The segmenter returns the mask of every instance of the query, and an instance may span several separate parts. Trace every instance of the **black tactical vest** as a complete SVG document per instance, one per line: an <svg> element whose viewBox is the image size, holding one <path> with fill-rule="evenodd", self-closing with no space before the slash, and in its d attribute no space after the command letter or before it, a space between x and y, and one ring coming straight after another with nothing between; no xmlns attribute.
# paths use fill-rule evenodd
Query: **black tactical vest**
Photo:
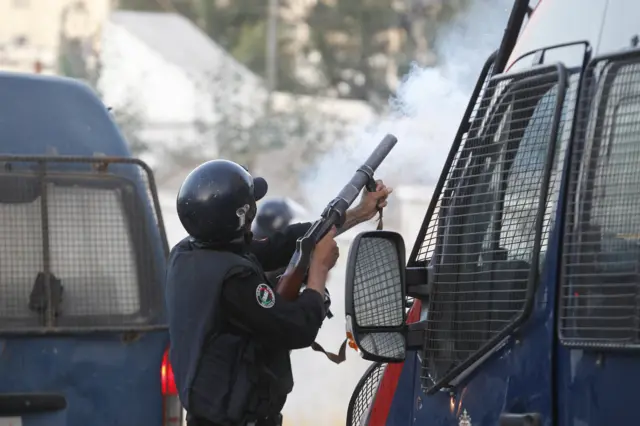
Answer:
<svg viewBox="0 0 640 426"><path fill-rule="evenodd" d="M244 266L264 276L260 266L249 256L245 257L231 252L199 248L186 238L172 249L168 262L166 282L166 296L171 344L169 354L180 399L185 409L195 415L220 424L237 424L270 414L281 408L281 400L291 391L293 384L289 377L283 379L271 371L279 370L283 360L264 355L263 348L244 333L232 333L228 331L233 328L219 307L224 279L231 268Z"/></svg>

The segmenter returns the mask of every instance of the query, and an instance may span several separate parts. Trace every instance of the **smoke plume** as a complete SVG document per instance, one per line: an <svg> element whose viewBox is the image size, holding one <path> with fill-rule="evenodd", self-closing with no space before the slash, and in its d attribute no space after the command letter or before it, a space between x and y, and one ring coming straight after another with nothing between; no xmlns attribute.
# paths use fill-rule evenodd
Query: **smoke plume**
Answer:
<svg viewBox="0 0 640 426"><path fill-rule="evenodd" d="M512 2L508 0L474 0L472 6L438 34L435 49L439 58L439 66L431 68L412 67L390 102L390 112L371 123L363 123L350 131L348 137L318 161L315 168L304 178L303 185L312 211L321 212L327 201L333 197L349 179L386 133L392 133L400 140L376 174L392 185L413 184L433 184L438 178L481 68L487 58L499 45Z"/></svg>

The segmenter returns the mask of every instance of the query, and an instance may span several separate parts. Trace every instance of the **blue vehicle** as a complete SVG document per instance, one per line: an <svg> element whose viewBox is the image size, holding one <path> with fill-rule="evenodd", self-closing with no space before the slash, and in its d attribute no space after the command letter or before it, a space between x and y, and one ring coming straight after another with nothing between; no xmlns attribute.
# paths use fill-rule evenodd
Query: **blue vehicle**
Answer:
<svg viewBox="0 0 640 426"><path fill-rule="evenodd" d="M378 230L360 234L352 244L347 272L346 307L348 330L363 357L376 362L361 381L352 400L348 425L495 426L499 425L590 426L639 424L637 411L640 376L640 50L640 2L629 0L542 0L534 11L527 0L516 0L500 48L485 62L414 246L406 259L401 235ZM404 299L409 296L417 300L408 319Z"/></svg>
<svg viewBox="0 0 640 426"><path fill-rule="evenodd" d="M168 248L152 172L143 162L134 159L107 109L88 86L70 79L0 72L0 232L3 241L0 247L0 426L181 425L182 413L167 360L168 335L163 294L164 269Z"/></svg>

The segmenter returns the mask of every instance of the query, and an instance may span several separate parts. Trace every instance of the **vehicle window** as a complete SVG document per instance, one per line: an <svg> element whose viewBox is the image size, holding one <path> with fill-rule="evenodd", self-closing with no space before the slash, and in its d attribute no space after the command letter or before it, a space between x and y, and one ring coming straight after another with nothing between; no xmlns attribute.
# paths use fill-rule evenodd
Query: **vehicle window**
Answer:
<svg viewBox="0 0 640 426"><path fill-rule="evenodd" d="M554 87L541 97L525 129L514 158L510 166L504 196L504 203L501 210L496 204L483 240L483 252L488 252L495 246L492 241L498 221L501 220L498 247L504 249L508 260L529 261L534 246L535 224L543 176L547 153L547 141L551 135L553 116L548 112L554 107L558 87ZM571 122L565 119L573 114L573 106L576 100L577 74L572 80L560 123L559 133L559 141L557 145L545 209L539 266L544 262L549 235L554 222L561 180L562 164L564 160L563 154L570 134ZM491 190L497 202L500 202L498 173L493 173ZM505 114L504 122L510 121L510 116ZM506 160L503 155L501 163L506 164ZM500 131L504 133L504 126Z"/></svg>
<svg viewBox="0 0 640 426"><path fill-rule="evenodd" d="M522 314L525 305L532 261L542 261L533 250L536 239L536 225L550 144L554 115L560 106L557 81L547 76L538 83L533 79L501 92L501 102L496 104L489 119L486 112L483 126L485 130L466 142L469 153L459 173L450 173L449 198L441 201L443 217L438 218L440 243L432 258L435 279L428 312L427 333L423 356L423 386L436 386L445 375L463 371L464 366ZM541 239L546 240L553 206L549 203L557 194L549 193ZM566 135L558 128L557 154L565 144L559 139ZM562 161L553 161L552 168L560 166ZM549 185L557 188L553 177Z"/></svg>
<svg viewBox="0 0 640 426"><path fill-rule="evenodd" d="M53 187L49 192L49 225L51 240L51 270L62 281L65 288L64 315L128 315L136 313L139 309L138 279L136 265L136 258L120 195L119 190L72 187Z"/></svg>
<svg viewBox="0 0 640 426"><path fill-rule="evenodd" d="M535 110L525 130L511 167L505 192L500 237L500 246L506 250L508 260L516 260L529 261L533 249L535 230L535 223L540 195L543 176L547 153L547 144L540 141L549 140L553 117L548 110L554 106L558 88L554 88L542 97ZM548 210L543 227L543 245L546 246L551 215ZM554 171L558 170L562 158L556 155L554 165ZM548 192L557 197L557 191L552 190ZM557 151L561 150L563 145L557 144ZM551 204L547 203L547 210L551 209ZM541 262L545 256L541 256Z"/></svg>
<svg viewBox="0 0 640 426"><path fill-rule="evenodd" d="M640 223L640 212L634 211L636 203L637 190L640 186L640 175L635 169L640 162L640 150L636 147L640 140L638 132L638 117L640 117L640 94L622 99L615 109L610 136L610 142L601 149L601 156L598 166L595 171L595 185L596 191L593 196L602 199L591 208L592 221L601 224L603 231L611 237L619 239L618 243L610 240L610 244L620 244L626 248L628 241L637 241L639 237Z"/></svg>
<svg viewBox="0 0 640 426"><path fill-rule="evenodd" d="M137 313L140 308L139 292L135 253L119 189L87 188L79 186L61 186L49 184L47 194L50 270L64 287L60 316L128 315ZM29 306L30 299L38 273L44 270L43 232L41 196L27 202L0 202L0 231L2 235L0 252L0 318L32 318L38 316Z"/></svg>
<svg viewBox="0 0 640 426"><path fill-rule="evenodd" d="M640 134L638 130L640 122L640 65L628 64L604 74L597 83L601 96L591 105L585 105L591 112L584 152L577 153L574 159L581 160L581 173L573 178L577 192L570 193L568 198L575 206L566 230L563 254L565 258L560 326L561 337L565 343L595 347L635 346L640 344L640 332L638 326L638 310L640 262L640 177L638 166L640 162Z"/></svg>

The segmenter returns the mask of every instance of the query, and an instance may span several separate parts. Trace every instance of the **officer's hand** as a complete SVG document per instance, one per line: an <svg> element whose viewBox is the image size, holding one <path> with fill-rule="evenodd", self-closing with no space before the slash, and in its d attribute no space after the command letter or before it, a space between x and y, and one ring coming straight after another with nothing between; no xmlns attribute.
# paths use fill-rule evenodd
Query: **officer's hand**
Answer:
<svg viewBox="0 0 640 426"><path fill-rule="evenodd" d="M325 268L329 271L335 265L339 255L339 250L335 240L336 230L335 225L318 243L316 246L312 256L311 263Z"/></svg>
<svg viewBox="0 0 640 426"><path fill-rule="evenodd" d="M362 220L367 220L371 219L375 216L379 209L386 207L388 203L387 200L388 196L393 192L392 188L385 185L382 180L376 180L376 188L375 192L369 192L365 189L358 207L363 217Z"/></svg>

